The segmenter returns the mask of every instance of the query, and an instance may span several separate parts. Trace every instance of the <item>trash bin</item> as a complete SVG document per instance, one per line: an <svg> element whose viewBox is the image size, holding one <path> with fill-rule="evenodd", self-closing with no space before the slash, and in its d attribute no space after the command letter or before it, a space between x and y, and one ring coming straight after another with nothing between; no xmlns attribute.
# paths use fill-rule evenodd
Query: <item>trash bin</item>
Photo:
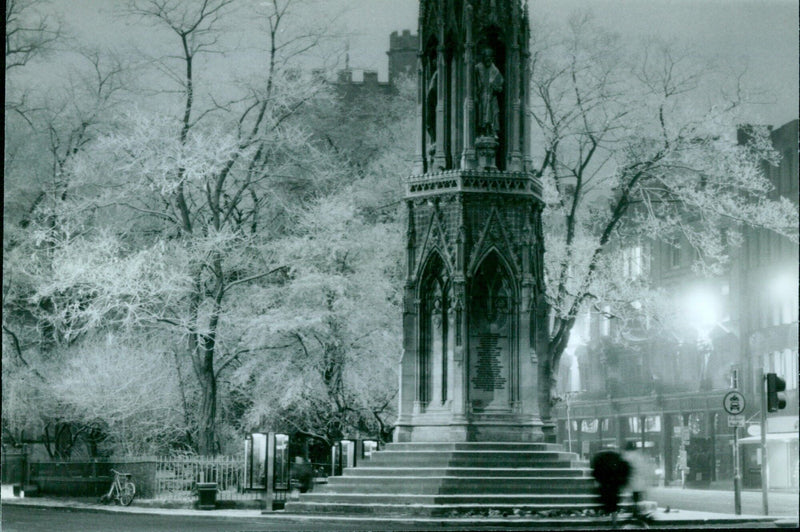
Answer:
<svg viewBox="0 0 800 532"><path fill-rule="evenodd" d="M197 483L198 501L198 507L202 510L212 510L216 508L217 484L216 482L204 482L202 483Z"/></svg>

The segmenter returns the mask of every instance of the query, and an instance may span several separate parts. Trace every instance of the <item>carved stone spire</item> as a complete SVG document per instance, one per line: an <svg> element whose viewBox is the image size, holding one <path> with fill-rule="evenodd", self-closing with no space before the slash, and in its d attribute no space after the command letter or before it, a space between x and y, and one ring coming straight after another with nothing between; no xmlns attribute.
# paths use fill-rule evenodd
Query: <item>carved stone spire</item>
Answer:
<svg viewBox="0 0 800 532"><path fill-rule="evenodd" d="M419 84L418 113L423 123L418 125L418 152L423 172L435 172L452 169L489 168L518 172L523 171L529 133L525 120L529 70L526 65L528 54L526 7L518 0L421 0L419 21L421 79Z"/></svg>

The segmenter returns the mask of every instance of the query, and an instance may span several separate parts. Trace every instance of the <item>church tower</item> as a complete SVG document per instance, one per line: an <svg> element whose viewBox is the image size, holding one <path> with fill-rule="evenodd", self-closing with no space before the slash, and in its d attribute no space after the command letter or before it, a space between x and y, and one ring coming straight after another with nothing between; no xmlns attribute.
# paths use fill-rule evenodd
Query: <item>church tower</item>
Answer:
<svg viewBox="0 0 800 532"><path fill-rule="evenodd" d="M539 372L536 349L545 333L541 182L532 174L530 157L528 13L519 0L421 0L419 9L418 86L416 125L417 136L414 174L407 180L405 198L408 211L407 244L407 272L404 302L404 352L401 365L399 414L394 441L535 441L543 438L538 406Z"/></svg>

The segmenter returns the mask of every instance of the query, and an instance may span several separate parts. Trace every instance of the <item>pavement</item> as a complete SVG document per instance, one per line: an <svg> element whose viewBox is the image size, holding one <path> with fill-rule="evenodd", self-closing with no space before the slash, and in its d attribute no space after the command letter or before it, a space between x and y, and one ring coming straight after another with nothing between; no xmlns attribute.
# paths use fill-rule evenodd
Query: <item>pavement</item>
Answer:
<svg viewBox="0 0 800 532"><path fill-rule="evenodd" d="M607 518L565 518L553 519L516 517L494 518L477 518L473 517L455 518L415 518L360 516L347 517L337 516L286 514L282 511L266 512L256 509L234 509L200 510L188 508L166 508L153 506L155 501L141 500L128 507L101 504L85 500L51 497L14 497L3 485L1 505L9 505L91 512L181 516L206 516L273 520L295 523L322 523L342 525L347 523L374 524L376 529L406 525L423 526L428 525L432 528L472 526L482 528L598 528L610 524ZM798 520L758 515L739 515L658 508L651 516L650 528L701 528L708 527L731 528L771 528L778 527L797 528Z"/></svg>
<svg viewBox="0 0 800 532"><path fill-rule="evenodd" d="M649 487L646 493L646 498L656 502L659 507L665 507L669 506L683 510L711 511L730 514L734 514L734 492L732 488L727 490L719 489L683 489L679 487ZM796 488L791 492L784 490L769 490L769 515L797 519L800 512L800 491ZM744 514L763 515L763 500L761 491L743 490L741 494L741 512Z"/></svg>

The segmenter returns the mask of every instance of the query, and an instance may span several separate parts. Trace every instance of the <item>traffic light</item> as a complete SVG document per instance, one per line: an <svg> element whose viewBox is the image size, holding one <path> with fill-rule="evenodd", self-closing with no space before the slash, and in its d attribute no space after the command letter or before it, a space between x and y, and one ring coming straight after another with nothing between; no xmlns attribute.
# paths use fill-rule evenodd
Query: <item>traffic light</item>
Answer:
<svg viewBox="0 0 800 532"><path fill-rule="evenodd" d="M779 377L774 373L767 373L767 408L768 412L775 412L785 408L787 403L783 393L786 387L785 380Z"/></svg>

